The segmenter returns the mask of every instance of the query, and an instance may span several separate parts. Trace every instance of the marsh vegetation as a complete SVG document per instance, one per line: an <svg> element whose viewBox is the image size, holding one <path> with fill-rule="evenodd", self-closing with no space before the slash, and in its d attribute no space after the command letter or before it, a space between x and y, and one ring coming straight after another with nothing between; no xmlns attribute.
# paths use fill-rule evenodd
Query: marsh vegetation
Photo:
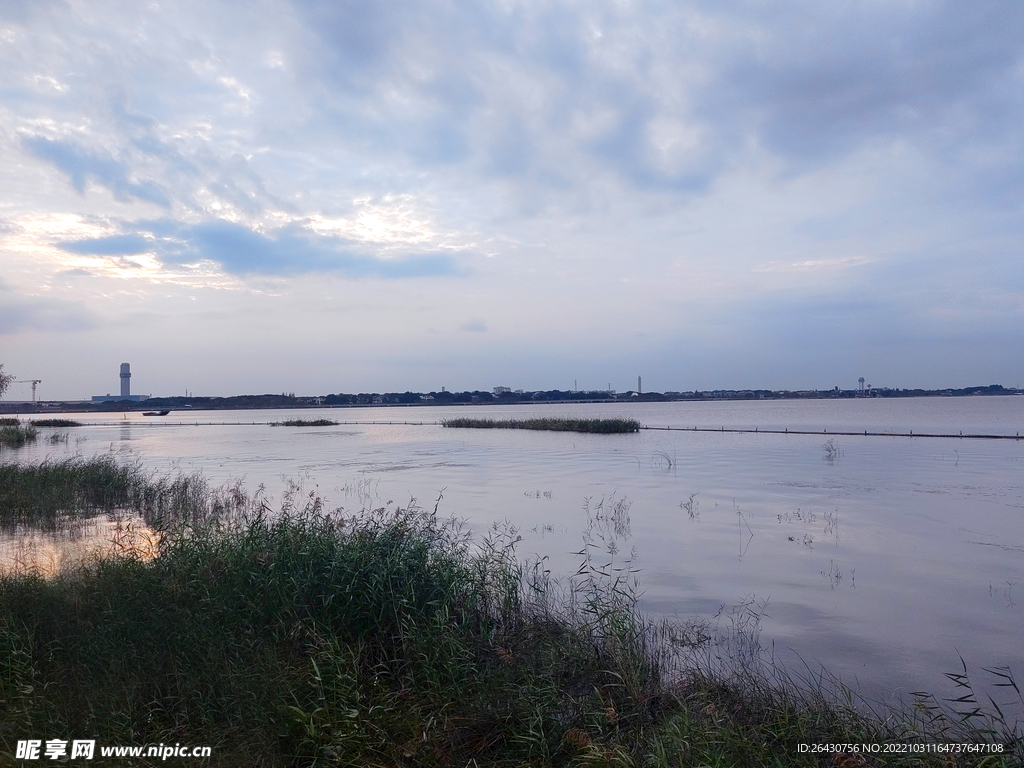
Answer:
<svg viewBox="0 0 1024 768"><path fill-rule="evenodd" d="M271 422L271 426L306 427L337 426L339 422L328 419L293 419L276 422Z"/></svg>
<svg viewBox="0 0 1024 768"><path fill-rule="evenodd" d="M480 418L458 418L442 420L442 426L450 428L504 429L518 429L552 431L565 431L587 433L630 433L639 431L641 425L636 420L617 418L609 419L587 418L537 418L521 420L508 419L504 420Z"/></svg>
<svg viewBox="0 0 1024 768"><path fill-rule="evenodd" d="M0 447L13 448L18 448L37 439L38 432L35 426L21 422L16 418L6 418L0 418Z"/></svg>
<svg viewBox="0 0 1024 768"><path fill-rule="evenodd" d="M239 484L213 488L200 474L181 474L174 476L159 476L145 470L139 462L125 463L109 453L88 459L77 456L31 464L0 462L0 531L38 530L43 531L73 531L80 522L104 514L111 517L138 516L150 525L162 530L171 526L196 525L225 517L242 509L246 498Z"/></svg>
<svg viewBox="0 0 1024 768"><path fill-rule="evenodd" d="M845 689L817 683L799 685L772 665L757 643L757 606L743 606L710 622L652 624L639 612L628 560L607 560L608 542L629 531L629 502L625 498L591 503L579 570L569 580L553 581L540 563L519 560L516 529L498 525L484 538L472 538L455 522L417 505L329 511L320 497L293 485L278 508L238 485L212 488L199 476L160 477L110 457L0 467L0 518L10 531L47 525L56 530L102 513L143 518L156 538L155 551L127 544L47 578L29 567L0 574L0 751L13 754L16 740L35 733L84 733L108 743L133 744L184 741L214 745L213 765L314 766L556 766L823 765L820 756L797 752L799 743L998 741L1005 751L987 755L905 754L872 763L899 766L1011 765L1022 757L1020 733L1000 715L976 704L964 669L964 698L955 706L923 698L916 708L872 712Z"/></svg>

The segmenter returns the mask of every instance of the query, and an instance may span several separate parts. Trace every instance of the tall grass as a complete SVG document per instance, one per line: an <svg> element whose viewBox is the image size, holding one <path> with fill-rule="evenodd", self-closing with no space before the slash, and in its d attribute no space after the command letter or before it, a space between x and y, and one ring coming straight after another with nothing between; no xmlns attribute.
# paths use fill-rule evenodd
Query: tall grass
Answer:
<svg viewBox="0 0 1024 768"><path fill-rule="evenodd" d="M1023 754L1015 731L988 732L970 719L940 734L927 718L877 716L800 691L752 663L716 667L707 626L652 625L640 614L627 560L608 562L602 553L629 524L627 500L588 505L588 531L577 574L565 582L552 581L540 565L519 562L514 528L498 527L477 540L433 510L387 506L354 514L327 510L315 494L290 493L275 511L261 494L246 497L239 489L232 514L164 516L159 556L152 560L129 548L46 579L30 573L0 575L0 754L12 755L18 739L69 733L108 744L185 743L212 745L214 765L293 766L821 766L821 756L797 752L799 743L1017 739L1006 748ZM92 489L127 486L117 503L146 505L173 487L173 481L147 475L134 464L120 471L106 460L97 468L79 460L66 467L36 465L35 472L66 488L67 497L89 500L89 490L74 491L75 479ZM1005 756L906 754L873 765L1011 765ZM208 487L197 495L196 509L209 510L219 502ZM749 637L750 612L733 621ZM22 475L18 487L35 487Z"/></svg>
<svg viewBox="0 0 1024 768"><path fill-rule="evenodd" d="M159 477L144 470L139 463L121 463L112 454L89 458L75 457L32 464L0 462L0 530L13 531L22 529L53 530L73 528L76 522L101 514L141 516L147 524L162 529L184 523L195 524L221 518L240 509L247 502L239 485L212 488L200 474Z"/></svg>
<svg viewBox="0 0 1024 768"><path fill-rule="evenodd" d="M0 447L16 448L20 447L29 442L34 442L37 437L38 433L35 427L29 424L22 424L16 419L5 418L1 420L3 423L0 427Z"/></svg>
<svg viewBox="0 0 1024 768"><path fill-rule="evenodd" d="M640 431L640 424L637 420L616 418L606 419L539 418L522 420L505 420L461 418L442 420L442 426L451 428L508 429L520 429L554 431L568 431L586 433L627 433Z"/></svg>
<svg viewBox="0 0 1024 768"><path fill-rule="evenodd" d="M649 699L622 689L623 679L650 680L653 669L623 675L623 643L601 634L613 617L572 621L526 595L509 536L496 535L475 548L456 524L419 509L376 509L354 518L324 513L317 498L302 507L275 514L258 501L235 524L169 531L159 557L149 563L126 552L52 579L6 576L0 582L0 749L13 750L14 741L28 733L87 733L112 743L189 741L215 744L222 764L463 765L471 760L494 765L565 762L569 730L597 735L614 707L615 728L651 719Z"/></svg>

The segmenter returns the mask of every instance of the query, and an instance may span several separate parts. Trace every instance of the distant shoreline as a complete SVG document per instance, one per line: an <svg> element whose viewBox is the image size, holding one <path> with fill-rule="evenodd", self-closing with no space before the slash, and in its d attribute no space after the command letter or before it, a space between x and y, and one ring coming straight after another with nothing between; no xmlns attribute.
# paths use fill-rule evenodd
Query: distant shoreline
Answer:
<svg viewBox="0 0 1024 768"><path fill-rule="evenodd" d="M480 391L453 393L362 393L305 397L289 395L241 395L225 397L155 397L140 401L120 401L98 403L75 401L0 402L0 413L115 413L147 411L157 408L179 411L198 410L237 410L393 407L566 404L617 404L661 402L696 402L902 398L1022 396L1024 390L991 385L958 389L929 390L873 389L863 394L855 390L805 390L801 391L743 390L721 390L692 392L638 393L553 391L492 393Z"/></svg>

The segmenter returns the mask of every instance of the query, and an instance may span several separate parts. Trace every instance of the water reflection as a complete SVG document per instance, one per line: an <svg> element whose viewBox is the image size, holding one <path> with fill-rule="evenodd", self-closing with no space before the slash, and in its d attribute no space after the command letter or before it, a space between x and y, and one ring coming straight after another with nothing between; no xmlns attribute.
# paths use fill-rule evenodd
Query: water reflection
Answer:
<svg viewBox="0 0 1024 768"><path fill-rule="evenodd" d="M159 535L140 517L126 517L114 519L107 514L57 525L56 530L47 532L24 528L0 534L0 573L30 573L48 578L83 567L109 556L129 556L142 561L151 560L157 556L159 549Z"/></svg>

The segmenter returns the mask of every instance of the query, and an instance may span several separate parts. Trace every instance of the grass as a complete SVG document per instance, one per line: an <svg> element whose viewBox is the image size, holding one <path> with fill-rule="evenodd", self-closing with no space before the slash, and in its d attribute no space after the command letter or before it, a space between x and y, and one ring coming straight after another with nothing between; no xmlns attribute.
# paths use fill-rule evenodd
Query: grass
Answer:
<svg viewBox="0 0 1024 768"><path fill-rule="evenodd" d="M798 743L1004 741L1021 759L1021 739L995 717L960 717L941 706L876 715L801 689L750 661L717 666L702 627L654 626L641 617L627 573L597 566L589 541L578 573L566 583L553 583L539 566L527 567L515 556L516 531L498 528L481 540L470 539L456 523L425 509L385 507L354 514L326 510L316 494L288 493L279 511L235 488L234 507L225 514L210 514L224 494L192 478L192 500L175 513L152 516L161 540L154 560L129 547L47 579L33 572L0 574L0 763L14 754L16 740L69 733L105 744L187 743L213 746L211 765L292 766L839 766L1012 765L1006 756L907 754L849 762L798 752ZM75 504L146 510L181 481L158 478L105 459L25 467L15 483L24 492L51 483L64 489L61 515L73 514ZM596 510L614 531L629 506Z"/></svg>
<svg viewBox="0 0 1024 768"><path fill-rule="evenodd" d="M506 429L521 429L555 431L566 431L588 433L627 433L640 431L640 423L632 419L601 419L541 418L521 420L508 420L457 418L442 421L443 426L451 428Z"/></svg>
<svg viewBox="0 0 1024 768"><path fill-rule="evenodd" d="M170 525L195 524L220 518L239 509L246 499L238 485L212 489L202 476L196 474L173 477L157 477L143 470L140 464L119 462L113 455L103 455L89 459L75 457L32 464L0 462L0 531L17 531L28 529L51 531L73 531L78 522L106 513L112 516L140 516L149 525L163 529Z"/></svg>
<svg viewBox="0 0 1024 768"><path fill-rule="evenodd" d="M79 422L63 419L50 419L34 420L28 423L23 423L16 418L6 417L0 419L0 447L18 448L30 442L34 442L38 436L38 427L60 427L81 426Z"/></svg>
<svg viewBox="0 0 1024 768"><path fill-rule="evenodd" d="M0 447L16 448L20 447L29 442L34 442L38 434L34 426L27 424L22 424L16 419L5 419L0 420Z"/></svg>
<svg viewBox="0 0 1024 768"><path fill-rule="evenodd" d="M271 422L271 426L307 427L334 426L339 422L328 419L312 419L308 420L300 419L294 419L277 422Z"/></svg>

